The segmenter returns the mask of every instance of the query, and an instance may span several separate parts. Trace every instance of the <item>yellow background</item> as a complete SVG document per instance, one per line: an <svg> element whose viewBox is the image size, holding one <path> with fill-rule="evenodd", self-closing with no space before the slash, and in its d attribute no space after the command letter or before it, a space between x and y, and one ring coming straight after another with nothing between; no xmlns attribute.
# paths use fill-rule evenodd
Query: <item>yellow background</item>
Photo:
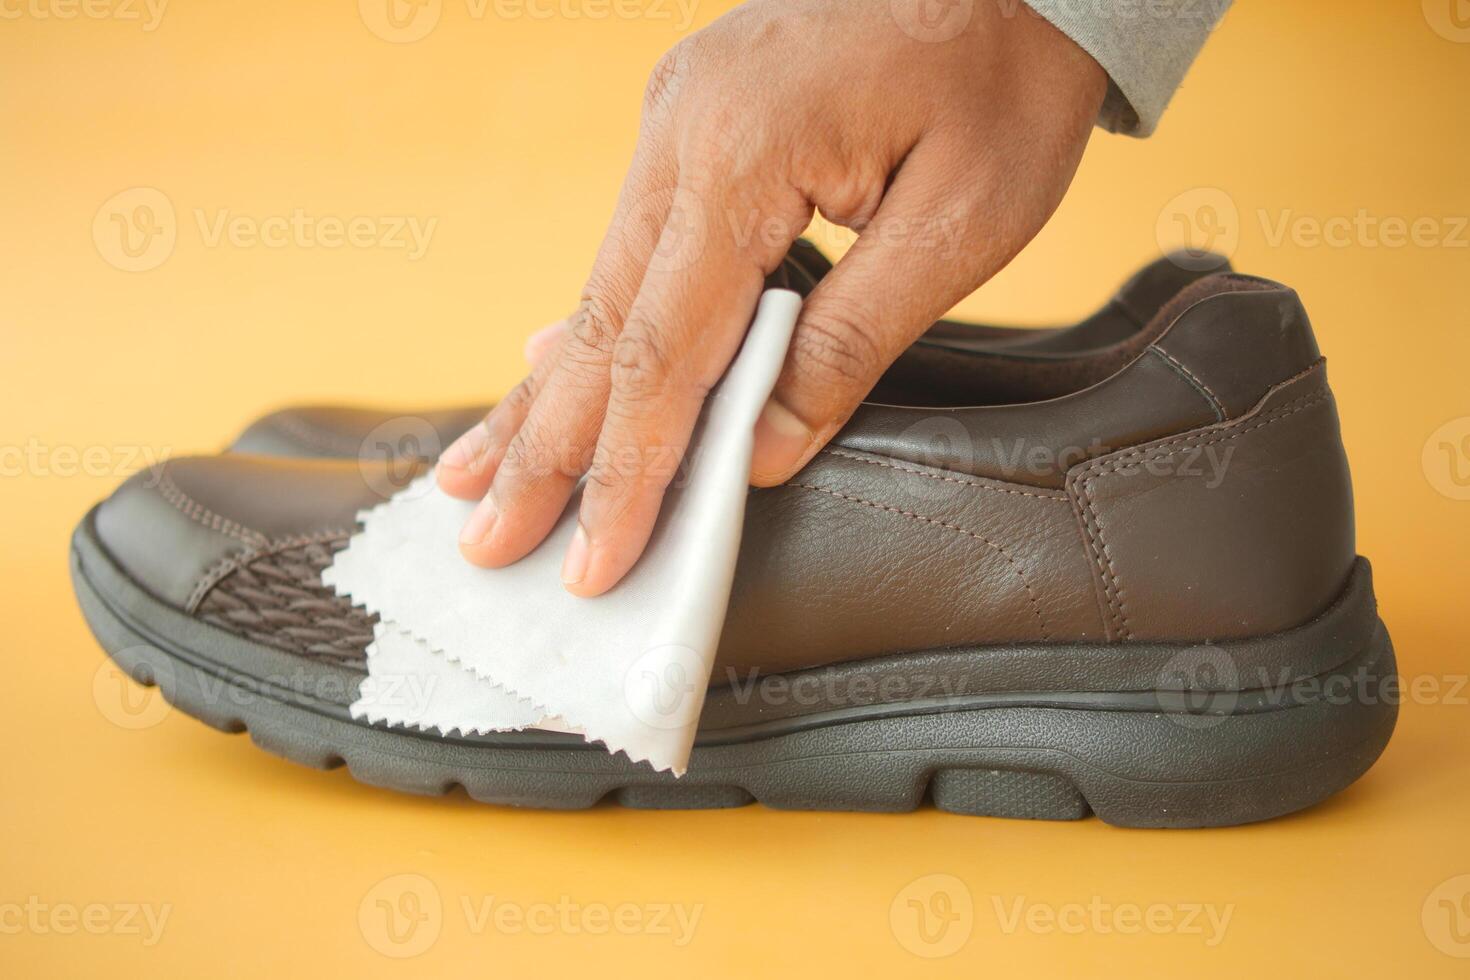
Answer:
<svg viewBox="0 0 1470 980"><path fill-rule="evenodd" d="M178 715L129 731L114 680L75 608L65 572L70 527L146 453L214 451L254 414L290 401L355 400L409 407L491 397L519 378L521 337L574 302L633 145L642 81L659 52L681 37L674 4L640 0L643 18L597 17L584 0L551 17L474 15L466 0L428 1L439 22L417 43L392 43L372 33L352 0L174 0L151 31L139 0L106 17L61 18L69 0L5 0L0 24L0 482L4 679L0 692L0 904L148 903L171 908L161 940L147 948L138 936L0 931L0 975L513 976L708 975L770 969L879 975L1239 975L1243 972L1465 976L1470 967L1436 903L1469 892L1470 786L1466 628L1470 510L1429 438L1445 422L1470 416L1470 232L1451 219L1470 214L1469 34L1448 17L1451 1L1245 2L1227 16L1150 142L1097 134L1069 197L1042 236L960 312L1036 323L1082 315L1178 230L1176 212L1210 223L1199 204L1228 200L1222 227L1238 266L1298 287L1329 356L1358 488L1360 549L1375 562L1381 603L1407 677L1440 687L1406 704L1387 755L1358 785L1314 810L1269 824L1212 832L1148 832L957 817L931 811L906 816L727 811L538 813L400 796L292 765ZM209 246L195 217L290 215L437 218L428 253L411 262L402 249ZM702 905L693 941L678 949L666 935L511 934L465 917L487 897L514 903ZM1004 930L995 909L1207 903L1232 912L1224 938ZM104 201L138 186L162 190L176 211L177 247L157 269L125 273L107 262L92 230ZM385 877L422 874L442 900L439 934L417 960L382 956L358 921ZM975 911L969 940L945 960L889 922L909 883L932 873ZM1439 244L1311 243L1310 222L1359 215L1432 220ZM708 23L732 4L699 0L693 25ZM1300 233L1274 239L1283 217Z"/></svg>

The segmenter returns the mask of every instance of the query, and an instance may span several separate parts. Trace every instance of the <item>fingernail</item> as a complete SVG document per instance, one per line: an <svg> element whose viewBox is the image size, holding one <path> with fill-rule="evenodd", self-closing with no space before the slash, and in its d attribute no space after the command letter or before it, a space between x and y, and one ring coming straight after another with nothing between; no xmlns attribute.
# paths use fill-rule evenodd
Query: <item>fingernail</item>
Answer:
<svg viewBox="0 0 1470 980"><path fill-rule="evenodd" d="M561 580L564 585L577 585L585 578L590 558L590 540L580 521L566 555L561 573Z"/></svg>
<svg viewBox="0 0 1470 980"><path fill-rule="evenodd" d="M485 422L477 424L454 441L441 456L440 464L457 469L469 469L484 455L489 445L489 433Z"/></svg>
<svg viewBox="0 0 1470 980"><path fill-rule="evenodd" d="M764 480L774 480L782 478L793 469L806 453L816 436L796 415L775 399L771 399L765 405L757 421L755 432L755 446L751 469L753 477Z"/></svg>
<svg viewBox="0 0 1470 980"><path fill-rule="evenodd" d="M459 540L462 545L474 546L483 543L490 535L498 518L498 510L492 495L487 494L476 507L462 529Z"/></svg>

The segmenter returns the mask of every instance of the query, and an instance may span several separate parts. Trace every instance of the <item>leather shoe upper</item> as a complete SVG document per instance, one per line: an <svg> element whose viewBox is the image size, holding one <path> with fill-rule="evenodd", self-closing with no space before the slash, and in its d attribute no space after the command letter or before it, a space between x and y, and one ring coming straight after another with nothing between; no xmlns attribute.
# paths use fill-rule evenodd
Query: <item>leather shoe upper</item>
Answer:
<svg viewBox="0 0 1470 980"><path fill-rule="evenodd" d="M834 442L786 485L750 494L744 539L717 667L781 671L896 652L965 646L1131 640L1208 640L1265 634L1306 622L1333 601L1355 557L1351 489L1333 401L1308 321L1293 291L1263 280L1221 275L1194 284L1125 341L1086 354L1021 364L1003 353L929 349L918 366L903 358ZM398 460L302 461L231 455L174 460L134 476L97 511L97 531L108 552L153 595L204 620L296 654L360 663L371 619L320 585L319 572L353 532L356 512L387 499L420 470Z"/></svg>

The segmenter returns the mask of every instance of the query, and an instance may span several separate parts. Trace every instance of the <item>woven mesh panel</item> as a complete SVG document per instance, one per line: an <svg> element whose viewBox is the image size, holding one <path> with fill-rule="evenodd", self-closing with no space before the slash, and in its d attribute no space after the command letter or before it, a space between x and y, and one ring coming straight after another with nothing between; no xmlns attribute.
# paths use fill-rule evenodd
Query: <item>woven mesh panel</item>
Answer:
<svg viewBox="0 0 1470 980"><path fill-rule="evenodd" d="M224 577L204 598L195 611L199 619L255 641L300 656L316 658L347 666L363 666L376 618L338 595L321 581L321 573L331 562L335 552L346 545L346 539L304 545L266 555Z"/></svg>

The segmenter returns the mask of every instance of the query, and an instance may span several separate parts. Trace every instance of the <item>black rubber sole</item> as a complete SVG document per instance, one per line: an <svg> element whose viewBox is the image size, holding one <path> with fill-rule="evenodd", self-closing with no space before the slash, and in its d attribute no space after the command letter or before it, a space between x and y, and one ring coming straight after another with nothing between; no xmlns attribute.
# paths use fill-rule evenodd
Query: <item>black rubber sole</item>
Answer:
<svg viewBox="0 0 1470 980"><path fill-rule="evenodd" d="M214 628L161 603L126 576L95 539L89 518L77 529L72 546L72 579L86 620L108 654L136 682L158 685L170 705L224 732L248 731L257 746L317 769L344 765L362 782L413 793L441 794L457 786L483 802L547 808L586 808L606 799L639 808L713 808L760 802L776 808L908 812L929 799L940 809L962 814L1073 820L1095 813L1109 824L1132 827L1192 827L1240 824L1279 816L1317 803L1352 783L1374 763L1389 740L1397 714L1392 645L1373 607L1366 563L1362 563L1347 598L1317 622L1276 637L1206 646L1060 647L921 654L785 676L791 691L804 679L826 699L797 707L769 704L736 688L711 694L687 776L676 779L571 736L534 732L472 737L445 737L353 721L347 710L361 673L298 659ZM1013 679L1038 657L1084 669L1090 660L1109 682L1106 690L1024 690L1002 684L954 685L955 664L976 663ZM916 695L915 676L936 677L934 664L944 665L947 693L896 700L853 699L843 677L903 677ZM1271 663L1297 665L1266 677Z"/></svg>

